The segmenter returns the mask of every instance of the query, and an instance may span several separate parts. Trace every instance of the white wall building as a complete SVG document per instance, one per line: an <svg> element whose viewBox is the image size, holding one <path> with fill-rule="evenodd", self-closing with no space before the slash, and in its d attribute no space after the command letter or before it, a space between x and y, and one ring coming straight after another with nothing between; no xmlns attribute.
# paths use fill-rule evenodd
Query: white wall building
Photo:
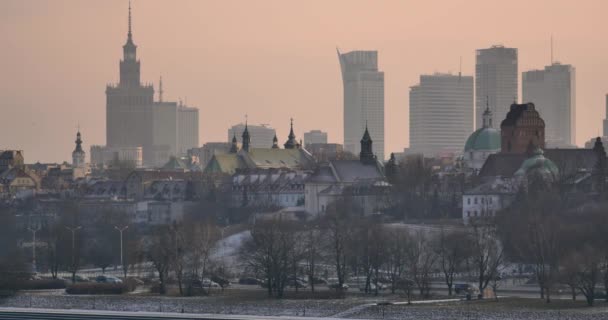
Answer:
<svg viewBox="0 0 608 320"><path fill-rule="evenodd" d="M546 124L545 130L546 142L547 146L554 147L571 147L576 144L575 137L576 128L575 123L575 111L576 107L575 86L575 68L570 65L563 65L559 63L554 63L543 70L533 70L522 73L522 89L523 101L528 102L533 102Z"/></svg>
<svg viewBox="0 0 608 320"><path fill-rule="evenodd" d="M199 146L199 112L198 108L187 107L185 106L180 106L177 110L177 120L178 124L177 137L177 154L181 156L185 156L189 149L195 148Z"/></svg>
<svg viewBox="0 0 608 320"><path fill-rule="evenodd" d="M516 182L511 179L498 178L480 185L470 190L465 191L463 195L462 212L462 218L465 225L469 224L472 219L478 218L491 217L501 210L509 206L513 201L518 190Z"/></svg>
<svg viewBox="0 0 608 320"><path fill-rule="evenodd" d="M509 110L510 106L513 102L518 101L518 50L515 48L508 48L498 45L490 48L477 50L476 55L476 128L482 128L482 116L488 103L493 114L496 119L503 119Z"/></svg>
<svg viewBox="0 0 608 320"><path fill-rule="evenodd" d="M381 161L385 160L384 148L384 72L378 70L378 51L354 51L342 54L338 50L338 55L342 74L344 94L344 150L357 155L360 151L359 141L363 135L366 125L375 144L374 152Z"/></svg>
<svg viewBox="0 0 608 320"><path fill-rule="evenodd" d="M466 76L437 73L433 75L420 75L420 83L410 88L410 149L414 152L421 153L429 157L445 152L458 153L462 152L466 139L473 130L473 76Z"/></svg>

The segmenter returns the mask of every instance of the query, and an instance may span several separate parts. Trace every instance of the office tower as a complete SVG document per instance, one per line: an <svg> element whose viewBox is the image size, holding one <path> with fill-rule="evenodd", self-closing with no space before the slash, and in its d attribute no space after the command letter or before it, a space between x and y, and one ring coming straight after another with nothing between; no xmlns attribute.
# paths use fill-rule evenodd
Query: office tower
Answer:
<svg viewBox="0 0 608 320"><path fill-rule="evenodd" d="M550 147L570 147L575 145L575 110L576 106L575 97L575 68L570 65L563 65L559 63L554 63L543 70L533 70L522 73L522 90L523 102L532 102L544 120L546 125L545 131L546 137L546 144Z"/></svg>
<svg viewBox="0 0 608 320"><path fill-rule="evenodd" d="M338 55L340 63L343 82L344 96L344 150L358 155L360 151L360 141L367 125L371 138L374 142L374 152L379 160L384 161L384 73L378 70L378 51L354 51L342 54L338 50Z"/></svg>
<svg viewBox="0 0 608 320"><path fill-rule="evenodd" d="M429 157L445 152L451 152L458 153L462 151L467 138L473 130L473 77L447 74L420 75L420 83L410 88L410 148L412 152L421 153Z"/></svg>
<svg viewBox="0 0 608 320"><path fill-rule="evenodd" d="M177 108L178 117L177 154L183 156L187 154L188 150L199 146L199 109L185 106L181 106Z"/></svg>
<svg viewBox="0 0 608 320"><path fill-rule="evenodd" d="M250 138L250 148L271 148L273 145L273 140L276 135L276 130L268 126L267 124L255 125L247 124L248 131ZM242 145L242 135L245 129L245 124L241 123L235 125L228 129L228 138L227 142L232 142L232 138L236 136L237 141Z"/></svg>
<svg viewBox="0 0 608 320"><path fill-rule="evenodd" d="M327 132L324 132L320 130L311 130L311 131L304 133L304 145L307 146L313 144L327 144L328 139L327 136Z"/></svg>
<svg viewBox="0 0 608 320"><path fill-rule="evenodd" d="M606 96L606 102L605 106L606 110L605 117L603 121L603 135L604 137L608 137L608 93Z"/></svg>
<svg viewBox="0 0 608 320"><path fill-rule="evenodd" d="M493 115L498 119L503 119L509 110L511 104L518 100L518 52L516 48L506 48L503 46L493 46L490 48L477 50L476 55L476 84L475 88L476 92L476 128L482 128L483 114L488 104Z"/></svg>

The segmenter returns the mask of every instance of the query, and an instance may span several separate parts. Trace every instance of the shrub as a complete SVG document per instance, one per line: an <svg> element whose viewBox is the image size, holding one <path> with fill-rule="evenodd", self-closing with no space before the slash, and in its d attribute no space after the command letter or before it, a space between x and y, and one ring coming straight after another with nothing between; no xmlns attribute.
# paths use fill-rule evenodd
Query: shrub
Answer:
<svg viewBox="0 0 608 320"><path fill-rule="evenodd" d="M66 288L66 284L64 280L56 279L27 280L21 279L11 279L5 280L0 284L0 289L11 290L34 290L57 289L61 289Z"/></svg>
<svg viewBox="0 0 608 320"><path fill-rule="evenodd" d="M66 289L66 293L71 294L122 294L128 292L128 285L121 283L104 283L86 282L84 283L77 283L69 285Z"/></svg>

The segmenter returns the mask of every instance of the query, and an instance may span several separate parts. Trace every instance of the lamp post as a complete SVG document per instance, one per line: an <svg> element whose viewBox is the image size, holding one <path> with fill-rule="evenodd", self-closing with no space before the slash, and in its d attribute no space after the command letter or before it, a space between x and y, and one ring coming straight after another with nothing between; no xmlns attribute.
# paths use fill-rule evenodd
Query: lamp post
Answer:
<svg viewBox="0 0 608 320"><path fill-rule="evenodd" d="M34 228L29 228L27 229L31 232L33 237L32 252L33 257L32 258L33 271L35 272L37 271L36 254L36 234L41 228L38 226Z"/></svg>
<svg viewBox="0 0 608 320"><path fill-rule="evenodd" d="M72 283L75 283L76 266L75 265L75 232L82 228L81 226L73 227L67 227L65 228L72 232Z"/></svg>
<svg viewBox="0 0 608 320"><path fill-rule="evenodd" d="M120 233L120 262L123 269L124 277L126 280L126 270L123 261L123 231L127 230L129 225L121 227L117 226L113 227Z"/></svg>

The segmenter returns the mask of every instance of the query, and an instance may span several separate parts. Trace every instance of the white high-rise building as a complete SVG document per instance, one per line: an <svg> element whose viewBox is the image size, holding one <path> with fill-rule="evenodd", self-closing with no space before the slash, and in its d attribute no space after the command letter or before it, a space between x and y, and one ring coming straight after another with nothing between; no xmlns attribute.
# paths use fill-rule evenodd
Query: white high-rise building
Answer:
<svg viewBox="0 0 608 320"><path fill-rule="evenodd" d="M354 51L342 54L338 51L342 75L344 91L344 150L358 155L360 151L360 140L365 130L367 124L368 130L374 143L374 148L373 152L379 160L384 160L384 72L378 70L378 51Z"/></svg>
<svg viewBox="0 0 608 320"><path fill-rule="evenodd" d="M272 128L265 124L257 125L247 124L248 130L251 139L249 148L271 148L273 145L273 140L276 135L276 130ZM235 125L228 129L228 142L232 142L233 137L236 136L238 143L242 145L242 134L245 128L245 124L241 123Z"/></svg>
<svg viewBox="0 0 608 320"><path fill-rule="evenodd" d="M518 100L518 50L515 48L507 48L503 46L493 46L490 48L477 50L476 55L476 82L475 86L476 94L476 128L481 128L483 123L483 114L488 103L490 110L496 119L503 119L506 115L510 108L510 105Z"/></svg>
<svg viewBox="0 0 608 320"><path fill-rule="evenodd" d="M177 153L182 156L186 155L189 149L195 148L199 146L199 109L185 106L179 106L177 110L177 120L178 124L177 141Z"/></svg>
<svg viewBox="0 0 608 320"><path fill-rule="evenodd" d="M570 65L563 65L559 63L554 63L543 70L533 70L522 73L522 88L523 102L532 102L544 120L546 125L545 130L546 144L551 147L571 147L575 145L575 111L576 107L575 94L575 68Z"/></svg>
<svg viewBox="0 0 608 320"><path fill-rule="evenodd" d="M327 144L328 140L328 137L327 132L324 132L320 130L312 130L304 133L304 145L317 144Z"/></svg>
<svg viewBox="0 0 608 320"><path fill-rule="evenodd" d="M431 157L444 152L451 152L458 153L462 152L466 139L473 130L473 77L447 74L420 75L420 83L410 88L410 151Z"/></svg>

